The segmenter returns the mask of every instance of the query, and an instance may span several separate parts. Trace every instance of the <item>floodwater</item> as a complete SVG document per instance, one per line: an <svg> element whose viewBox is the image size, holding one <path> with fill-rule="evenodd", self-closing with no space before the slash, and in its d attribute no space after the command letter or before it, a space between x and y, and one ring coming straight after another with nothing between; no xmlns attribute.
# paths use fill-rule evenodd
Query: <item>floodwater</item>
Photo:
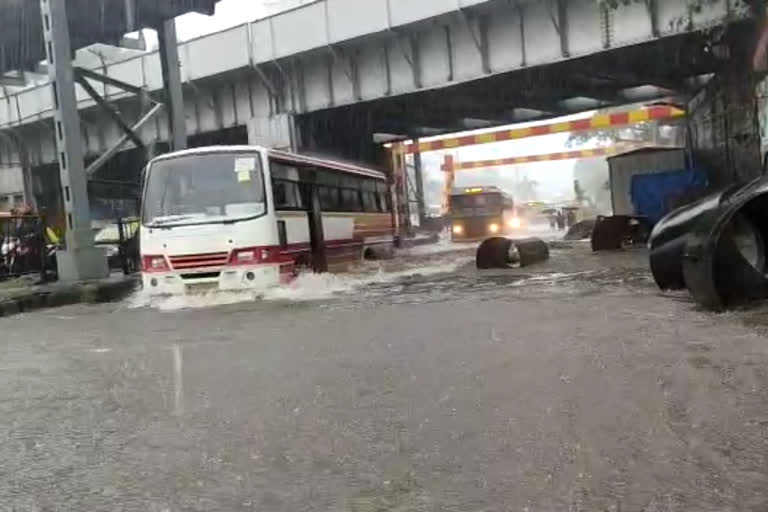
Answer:
<svg viewBox="0 0 768 512"><path fill-rule="evenodd" d="M289 285L256 292L218 292L207 294L165 297L152 297L140 291L125 301L128 306L134 308L150 307L163 311L204 308L247 302L282 301L317 301L356 293L370 286L391 284L403 279L448 274L474 261L473 257L464 248L447 247L442 251L426 252L422 254L406 252L394 261L366 262L353 271L341 274L316 274L309 272L300 275Z"/></svg>
<svg viewBox="0 0 768 512"><path fill-rule="evenodd" d="M66 307L0 319L0 459L0 511L298 511L586 511L768 511L765 471L768 455L768 344L756 313L709 314L701 312L683 295L658 293L648 273L644 250L593 255L584 243L554 243L550 262L523 269L477 271L467 247L412 251L389 263L367 265L356 275L302 276L288 289L245 298L199 297L187 302L151 303L139 295L123 303Z"/></svg>
<svg viewBox="0 0 768 512"><path fill-rule="evenodd" d="M386 261L364 262L361 266L343 274L316 274L309 272L301 275L288 286L253 292L219 292L186 296L162 297L152 297L140 291L126 301L126 305L131 308L148 307L163 311L174 311L184 309L195 309L249 302L278 301L316 301L341 297L347 295L394 294L416 281L433 276L448 275L473 266L474 255L479 242L452 242L445 233L437 243L422 245L398 251L398 255L394 260ZM537 227L520 233L520 237L536 236L546 240L558 240L563 234L545 227Z"/></svg>

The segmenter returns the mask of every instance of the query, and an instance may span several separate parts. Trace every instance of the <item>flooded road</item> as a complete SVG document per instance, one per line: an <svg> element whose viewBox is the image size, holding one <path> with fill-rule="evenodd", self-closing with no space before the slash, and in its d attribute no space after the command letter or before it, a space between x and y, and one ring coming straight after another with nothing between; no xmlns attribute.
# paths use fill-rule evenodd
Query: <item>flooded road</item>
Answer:
<svg viewBox="0 0 768 512"><path fill-rule="evenodd" d="M768 509L765 475L768 435L768 339L739 313L712 315L699 312L684 296L658 294L650 278L644 251L594 255L581 243L555 243L551 261L535 268L475 271L471 247L421 248L383 266L367 265L355 276L304 276L288 289L255 297L202 298L155 303L140 295L118 304L71 307L1 319L0 374L0 511L112 510L129 511L574 511L762 511Z"/></svg>

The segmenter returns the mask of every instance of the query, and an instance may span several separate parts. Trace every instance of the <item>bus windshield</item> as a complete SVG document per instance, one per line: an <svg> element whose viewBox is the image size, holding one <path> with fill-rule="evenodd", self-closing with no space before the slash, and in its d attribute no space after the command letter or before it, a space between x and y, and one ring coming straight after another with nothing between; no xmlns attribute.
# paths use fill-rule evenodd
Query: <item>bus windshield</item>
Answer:
<svg viewBox="0 0 768 512"><path fill-rule="evenodd" d="M483 216L496 215L501 214L503 203L501 194L497 193L489 193L487 194L457 195L451 197L451 214L455 217Z"/></svg>
<svg viewBox="0 0 768 512"><path fill-rule="evenodd" d="M254 153L214 153L186 155L157 161L152 164L147 173L142 221L146 225L152 227L230 222L258 217L266 213L266 203L260 154Z"/></svg>

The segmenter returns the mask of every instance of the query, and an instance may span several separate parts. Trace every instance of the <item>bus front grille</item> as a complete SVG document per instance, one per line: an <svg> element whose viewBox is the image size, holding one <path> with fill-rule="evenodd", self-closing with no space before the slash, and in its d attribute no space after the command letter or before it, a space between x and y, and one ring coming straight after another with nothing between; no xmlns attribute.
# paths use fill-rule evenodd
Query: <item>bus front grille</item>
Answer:
<svg viewBox="0 0 768 512"><path fill-rule="evenodd" d="M176 270L192 269L216 267L224 267L228 262L229 255L226 251L219 253L214 253L191 255L183 255L173 256L169 257L172 268Z"/></svg>
<svg viewBox="0 0 768 512"><path fill-rule="evenodd" d="M190 273L181 274L181 278L185 280L213 279L218 279L222 273L218 271L216 272Z"/></svg>

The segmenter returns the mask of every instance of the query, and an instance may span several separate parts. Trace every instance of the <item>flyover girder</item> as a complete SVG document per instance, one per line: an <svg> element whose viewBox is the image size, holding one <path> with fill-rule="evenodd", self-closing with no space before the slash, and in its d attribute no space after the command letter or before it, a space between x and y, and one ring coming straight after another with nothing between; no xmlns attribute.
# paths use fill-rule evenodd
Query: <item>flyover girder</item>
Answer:
<svg viewBox="0 0 768 512"><path fill-rule="evenodd" d="M682 26L672 23L682 15L688 16L684 0L658 1L654 13L641 4L620 7L608 16L591 0L571 0L567 2L506 2L475 0L456 0L461 9L447 8L445 0L370 0L363 11L348 1L328 0L181 44L182 81L191 93L186 95L185 115L190 135L242 124L251 117L266 117L281 113L306 114L351 105L363 107L402 98L416 98L408 106L423 104L418 94L442 95L422 114L416 111L413 124L460 126L463 118L480 118L500 123L516 120L515 109L532 109L552 116L573 111L560 101L576 96L594 98L601 107L623 102L622 88L650 84L666 87L684 87L687 78L713 70L713 58L699 55L700 39L690 31L722 22L729 2L723 0ZM50 117L50 96L37 86L0 98L0 128L36 123ZM103 73L151 92L161 87L158 56L152 53L107 65ZM147 142L167 139L167 122L148 123L140 135ZM654 59L652 67L638 62L650 54L679 55L679 61L665 68L664 59ZM127 93L107 86L106 97L114 103L130 97ZM80 109L92 108L94 102L81 90L77 91ZM465 106L442 112L453 98ZM51 153L38 159L51 162ZM343 3L351 8L347 11L337 8ZM606 51L605 45L622 49ZM42 140L31 147L48 144Z"/></svg>

